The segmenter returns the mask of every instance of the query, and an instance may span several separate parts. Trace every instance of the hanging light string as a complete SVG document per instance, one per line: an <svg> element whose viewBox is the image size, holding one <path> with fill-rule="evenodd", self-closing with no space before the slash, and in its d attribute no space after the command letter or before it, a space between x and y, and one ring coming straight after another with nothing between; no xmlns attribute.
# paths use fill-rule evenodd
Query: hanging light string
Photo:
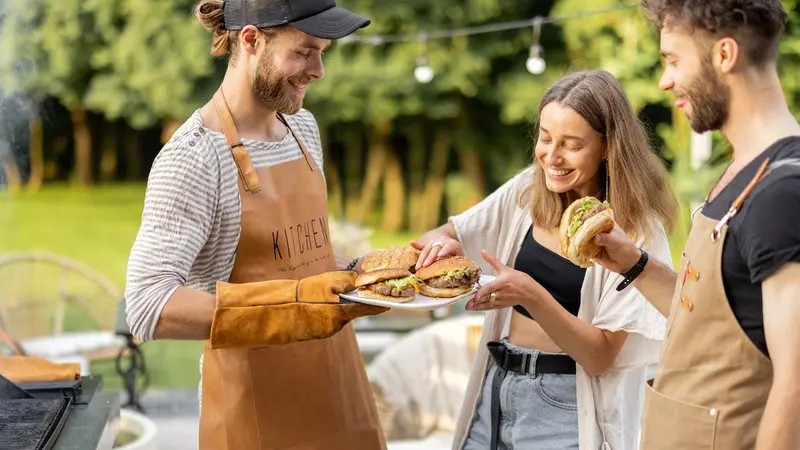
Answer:
<svg viewBox="0 0 800 450"><path fill-rule="evenodd" d="M458 36L468 36L531 27L561 22L568 20L602 14L635 7L640 3L626 3L607 8L578 12L561 16L537 17L530 19L482 25L473 27L408 34L382 35L353 34L338 40L339 44L365 43L375 45L419 40L423 35L425 40L442 39Z"/></svg>
<svg viewBox="0 0 800 450"><path fill-rule="evenodd" d="M412 34L379 35L353 34L338 40L339 44L367 43L375 46L385 44L401 42L420 41L420 52L414 72L414 76L419 83L426 84L431 82L435 78L435 73L428 63L427 56L427 41L436 39L483 34L529 27L533 28L533 42L529 50L529 56L525 65L527 71L534 75L540 75L546 71L546 63L544 59L544 49L540 42L542 25L556 23L574 19L597 15L637 7L639 3L625 3L601 9L577 12L560 16L543 17L539 16L530 19L490 24L472 27L447 30L439 30L430 32L424 31Z"/></svg>

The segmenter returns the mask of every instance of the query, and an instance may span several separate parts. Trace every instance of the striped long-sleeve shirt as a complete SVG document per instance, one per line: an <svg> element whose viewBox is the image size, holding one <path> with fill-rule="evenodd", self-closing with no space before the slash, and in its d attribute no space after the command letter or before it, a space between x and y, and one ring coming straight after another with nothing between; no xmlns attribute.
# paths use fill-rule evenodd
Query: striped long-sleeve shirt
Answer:
<svg viewBox="0 0 800 450"><path fill-rule="evenodd" d="M156 157L148 179L141 225L129 257L125 292L127 321L133 335L144 341L152 340L158 318L171 295L182 285L214 294L216 281L227 281L232 269L241 226L241 213L237 179L238 173L225 137L222 133L204 128L200 114L197 110L177 131ZM280 142L267 142L242 139L256 168L270 166L302 157L302 152L291 134L287 134ZM305 109L286 119L322 168L323 160L318 128L313 115Z"/></svg>

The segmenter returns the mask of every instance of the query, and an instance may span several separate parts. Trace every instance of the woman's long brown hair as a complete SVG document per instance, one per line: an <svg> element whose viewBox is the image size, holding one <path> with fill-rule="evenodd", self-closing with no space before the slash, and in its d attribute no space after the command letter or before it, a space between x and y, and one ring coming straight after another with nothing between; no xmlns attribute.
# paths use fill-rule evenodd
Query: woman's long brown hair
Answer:
<svg viewBox="0 0 800 450"><path fill-rule="evenodd" d="M539 105L539 114L552 101L576 111L602 138L607 161L607 174L601 164L600 175L608 177L609 192L603 194L612 206L616 222L631 236L649 236L655 220L660 221L668 231L673 226L678 208L677 202L668 180L667 172L662 161L652 150L642 125L636 116L622 87L613 75L603 70L590 70L568 74L546 92ZM550 229L558 227L564 210L577 197L571 193L557 194L547 189L544 172L534 156L533 178L520 198L520 205L530 205L533 222L539 227ZM538 141L538 126L534 135L534 142Z"/></svg>

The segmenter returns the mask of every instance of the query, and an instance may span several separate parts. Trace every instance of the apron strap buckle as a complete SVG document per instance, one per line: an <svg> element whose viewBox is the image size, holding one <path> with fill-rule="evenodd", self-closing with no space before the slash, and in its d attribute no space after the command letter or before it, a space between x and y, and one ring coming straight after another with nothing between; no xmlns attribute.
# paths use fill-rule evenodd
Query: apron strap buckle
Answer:
<svg viewBox="0 0 800 450"><path fill-rule="evenodd" d="M716 242L721 234L722 228L734 217L754 188L757 183L770 172L767 170L770 160L768 157L762 163L756 174L736 199L727 213L714 228L711 235L712 242Z"/></svg>
<svg viewBox="0 0 800 450"><path fill-rule="evenodd" d="M717 224L712 232L711 238L712 242L716 242L721 234L722 228L727 225L730 220L735 216L738 211L737 207L733 205Z"/></svg>

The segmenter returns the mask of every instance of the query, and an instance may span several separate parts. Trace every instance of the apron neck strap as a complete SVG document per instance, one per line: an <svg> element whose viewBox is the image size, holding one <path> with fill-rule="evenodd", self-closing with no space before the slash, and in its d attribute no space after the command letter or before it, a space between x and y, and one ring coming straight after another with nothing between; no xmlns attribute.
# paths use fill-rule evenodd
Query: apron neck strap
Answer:
<svg viewBox="0 0 800 450"><path fill-rule="evenodd" d="M247 151L240 139L233 119L225 98L221 86L213 97L213 102L216 113L219 119L221 128L230 146L232 154L245 190L253 194L260 192L262 188L257 174Z"/></svg>
<svg viewBox="0 0 800 450"><path fill-rule="evenodd" d="M728 211L716 225L712 234L712 241L716 241L719 237L723 227L734 217L741 208L744 202L751 193L759 181L760 181L770 172L767 170L769 163L769 158L766 158L755 175L735 200Z"/></svg>
<svg viewBox="0 0 800 450"><path fill-rule="evenodd" d="M309 167L311 171L315 171L318 167L314 159L310 154L306 147L302 141L299 137L293 130L284 116L280 113L276 113L277 117L287 128L290 132L300 148Z"/></svg>

